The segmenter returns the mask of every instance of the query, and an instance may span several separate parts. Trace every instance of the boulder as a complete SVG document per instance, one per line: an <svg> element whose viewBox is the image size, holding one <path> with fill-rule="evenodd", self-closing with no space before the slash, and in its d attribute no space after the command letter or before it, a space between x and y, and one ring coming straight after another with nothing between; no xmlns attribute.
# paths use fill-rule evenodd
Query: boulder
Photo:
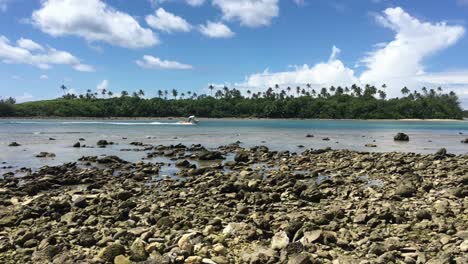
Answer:
<svg viewBox="0 0 468 264"><path fill-rule="evenodd" d="M367 147L374 148L378 146L375 144L369 143L364 145L366 146L364 147Z"/></svg>
<svg viewBox="0 0 468 264"><path fill-rule="evenodd" d="M8 146L12 147L16 147L21 146L19 143L15 142L11 142Z"/></svg>
<svg viewBox="0 0 468 264"><path fill-rule="evenodd" d="M463 143L468 144L468 138L467 138L463 140L460 142Z"/></svg>
<svg viewBox="0 0 468 264"><path fill-rule="evenodd" d="M312 138L315 136L311 134L308 134L304 137L308 138Z"/></svg>
<svg viewBox="0 0 468 264"><path fill-rule="evenodd" d="M409 136L407 134L403 133L399 132L401 133L396 133L398 134L394 136L394 141L409 141Z"/></svg>
<svg viewBox="0 0 468 264"><path fill-rule="evenodd" d="M447 155L447 150L444 148L442 148L438 150L435 154L437 156L438 156L442 157Z"/></svg>
<svg viewBox="0 0 468 264"><path fill-rule="evenodd" d="M100 140L97 142L97 146L102 147L106 147L108 145L112 145L113 143L114 142L109 142L106 140Z"/></svg>
<svg viewBox="0 0 468 264"><path fill-rule="evenodd" d="M75 148L80 148L81 146L80 142L76 142L73 146Z"/></svg>
<svg viewBox="0 0 468 264"><path fill-rule="evenodd" d="M413 196L416 192L416 188L413 185L409 184L401 184L397 186L395 190L395 194L396 196L405 197L409 197Z"/></svg>
<svg viewBox="0 0 468 264"><path fill-rule="evenodd" d="M122 164L123 163L128 163L128 162L122 159L117 156L115 156L111 155L113 156L108 156L101 158L97 159L97 163L103 164L118 163Z"/></svg>

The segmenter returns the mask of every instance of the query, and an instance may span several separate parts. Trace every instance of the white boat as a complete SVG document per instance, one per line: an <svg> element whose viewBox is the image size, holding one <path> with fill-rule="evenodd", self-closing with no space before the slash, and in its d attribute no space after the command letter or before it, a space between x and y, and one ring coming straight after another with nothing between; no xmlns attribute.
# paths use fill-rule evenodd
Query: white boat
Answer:
<svg viewBox="0 0 468 264"><path fill-rule="evenodd" d="M196 118L196 117L192 115L191 117L190 115L186 121L181 121L178 123L183 124L197 124L199 122Z"/></svg>

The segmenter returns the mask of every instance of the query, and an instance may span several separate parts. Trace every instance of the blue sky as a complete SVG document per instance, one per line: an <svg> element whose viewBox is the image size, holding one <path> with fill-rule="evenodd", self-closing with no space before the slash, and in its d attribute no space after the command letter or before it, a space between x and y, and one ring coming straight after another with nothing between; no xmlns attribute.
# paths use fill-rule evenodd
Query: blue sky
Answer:
<svg viewBox="0 0 468 264"><path fill-rule="evenodd" d="M59 86L64 83L72 92L82 93L89 89L93 90L105 88L114 92L145 90L148 96L155 96L158 89L166 90L177 89L181 92L192 91L200 94L208 92L207 87L210 83L257 91L277 83L284 87L311 84L317 87L333 85L349 86L353 83L387 84L389 96L399 96L399 91L405 84L411 89L440 86L458 92L464 107L468 109L468 40L466 36L468 0L424 1L358 0L354 1L334 0L109 0L0 0L0 96L14 96L20 101L58 97L61 93Z"/></svg>

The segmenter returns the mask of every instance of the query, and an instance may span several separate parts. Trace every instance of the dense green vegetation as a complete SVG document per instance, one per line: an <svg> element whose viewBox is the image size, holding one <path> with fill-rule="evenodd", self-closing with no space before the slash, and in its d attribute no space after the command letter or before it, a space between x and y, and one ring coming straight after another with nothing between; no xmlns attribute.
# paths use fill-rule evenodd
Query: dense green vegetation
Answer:
<svg viewBox="0 0 468 264"><path fill-rule="evenodd" d="M386 99L385 85L380 89L367 85L363 88L354 85L350 88L335 87L323 88L317 92L308 85L303 89L299 87L292 89L288 87L283 91L278 85L273 88L269 88L263 93L253 93L247 90L247 96L243 96L239 90L225 87L215 92L214 96L203 95L199 96L194 92L180 93L176 90L168 91L158 90L158 98L144 99L144 91L135 92L130 97L128 92L124 91L118 97L114 97L111 91L102 90L100 94L89 91L85 94L78 96L66 93L66 87L62 86L65 95L58 99L17 104L11 98L0 101L0 116L22 117L43 116L74 117L159 117L195 115L201 117L239 117L284 118L386 119L418 118L423 119L437 118L444 119L463 119L463 111L460 107L457 96L452 92L444 94L441 88L428 90L423 88L422 93L409 91L406 87L401 90L403 97L399 98ZM210 85L210 94L216 89Z"/></svg>

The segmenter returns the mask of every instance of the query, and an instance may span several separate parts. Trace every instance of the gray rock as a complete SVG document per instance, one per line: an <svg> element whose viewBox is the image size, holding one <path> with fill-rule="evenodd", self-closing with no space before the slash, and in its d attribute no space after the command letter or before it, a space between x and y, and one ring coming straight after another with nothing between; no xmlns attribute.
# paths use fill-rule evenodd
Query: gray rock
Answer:
<svg viewBox="0 0 468 264"><path fill-rule="evenodd" d="M409 136L407 134L403 133L399 132L401 133L397 133L394 137L394 140L397 141L409 141Z"/></svg>

